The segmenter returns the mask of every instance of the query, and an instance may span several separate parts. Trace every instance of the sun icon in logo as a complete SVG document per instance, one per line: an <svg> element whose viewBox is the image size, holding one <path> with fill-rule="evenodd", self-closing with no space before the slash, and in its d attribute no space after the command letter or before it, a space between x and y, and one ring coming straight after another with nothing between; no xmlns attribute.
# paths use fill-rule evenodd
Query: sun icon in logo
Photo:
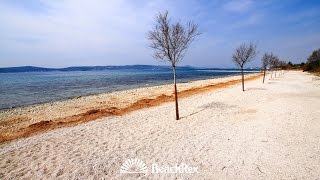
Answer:
<svg viewBox="0 0 320 180"><path fill-rule="evenodd" d="M120 169L120 173L142 173L146 174L148 171L146 164L141 160L136 158L134 159L129 159L124 162L121 166Z"/></svg>

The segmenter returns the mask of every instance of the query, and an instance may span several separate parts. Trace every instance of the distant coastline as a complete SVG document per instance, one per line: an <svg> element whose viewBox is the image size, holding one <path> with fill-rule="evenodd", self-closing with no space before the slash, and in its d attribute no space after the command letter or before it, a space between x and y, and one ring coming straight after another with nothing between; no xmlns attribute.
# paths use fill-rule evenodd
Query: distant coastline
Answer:
<svg viewBox="0 0 320 180"><path fill-rule="evenodd" d="M160 70L171 70L171 66L166 66L146 65L125 65L121 66L74 66L62 68L48 68L44 67L28 66L8 67L0 68L0 73L9 73L30 72L49 72L60 71L64 72L69 71L93 71L114 70L131 70L135 69L140 70L147 69L147 70L151 69ZM180 66L176 68L181 70L185 69L187 70L194 69L215 70L239 70L235 68L204 68L200 67L184 66ZM256 70L259 68L253 68L250 70Z"/></svg>

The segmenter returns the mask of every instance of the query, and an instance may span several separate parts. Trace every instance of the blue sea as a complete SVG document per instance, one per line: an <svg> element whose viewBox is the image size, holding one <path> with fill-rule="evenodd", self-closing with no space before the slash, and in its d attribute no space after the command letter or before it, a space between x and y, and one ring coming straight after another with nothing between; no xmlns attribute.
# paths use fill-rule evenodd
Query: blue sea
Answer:
<svg viewBox="0 0 320 180"><path fill-rule="evenodd" d="M169 69L166 70L162 69L132 69L122 70L81 71L68 71L64 72L60 71L46 72L31 72L9 73L0 73L0 109L4 109L9 108L29 105L76 97L128 89L172 83L173 79L172 71ZM177 71L177 82L188 82L193 80L197 80L222 77L238 74L241 72L237 70L207 69L182 69ZM246 71L246 73L256 72L254 71Z"/></svg>

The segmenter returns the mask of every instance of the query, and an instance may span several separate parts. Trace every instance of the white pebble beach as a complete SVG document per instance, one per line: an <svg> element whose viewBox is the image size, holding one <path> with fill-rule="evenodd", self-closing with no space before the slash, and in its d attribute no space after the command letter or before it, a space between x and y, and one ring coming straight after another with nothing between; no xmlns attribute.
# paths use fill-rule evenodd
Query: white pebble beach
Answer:
<svg viewBox="0 0 320 180"><path fill-rule="evenodd" d="M261 78L245 82L246 91L242 92L241 83L225 88L206 92L181 99L179 103L181 120L175 121L174 102L168 102L159 106L139 110L120 116L111 116L70 127L56 129L29 137L6 142L0 145L0 179L320 179L320 78L311 74L297 71L288 71L281 76L273 79L268 74L264 85ZM128 159L137 158L145 162L148 169L148 173L130 174L120 173L120 167ZM153 164L166 167L184 164L197 168L198 172L192 173L154 173L151 168Z"/></svg>

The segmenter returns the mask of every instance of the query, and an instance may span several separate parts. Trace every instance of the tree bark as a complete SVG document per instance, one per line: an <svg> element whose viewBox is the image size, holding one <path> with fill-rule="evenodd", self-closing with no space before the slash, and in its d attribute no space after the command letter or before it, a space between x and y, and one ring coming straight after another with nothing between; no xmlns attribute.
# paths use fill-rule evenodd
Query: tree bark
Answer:
<svg viewBox="0 0 320 180"><path fill-rule="evenodd" d="M241 68L242 78L242 90L245 91L244 88L244 76L243 67Z"/></svg>
<svg viewBox="0 0 320 180"><path fill-rule="evenodd" d="M273 70L270 72L272 72L271 75L271 80L273 75Z"/></svg>
<svg viewBox="0 0 320 180"><path fill-rule="evenodd" d="M173 67L174 84L174 88L175 102L176 117L176 120L179 120L179 114L178 99L177 89L176 82L176 69L177 68Z"/></svg>
<svg viewBox="0 0 320 180"><path fill-rule="evenodd" d="M265 81L266 68L264 68L264 73L263 80L263 84Z"/></svg>

